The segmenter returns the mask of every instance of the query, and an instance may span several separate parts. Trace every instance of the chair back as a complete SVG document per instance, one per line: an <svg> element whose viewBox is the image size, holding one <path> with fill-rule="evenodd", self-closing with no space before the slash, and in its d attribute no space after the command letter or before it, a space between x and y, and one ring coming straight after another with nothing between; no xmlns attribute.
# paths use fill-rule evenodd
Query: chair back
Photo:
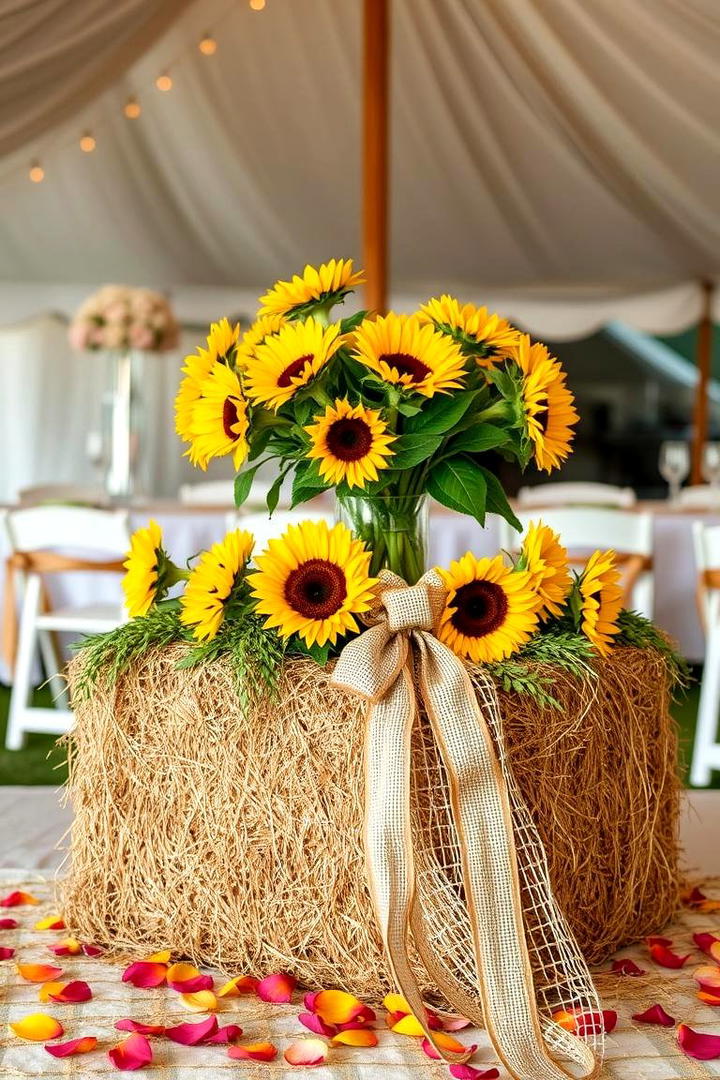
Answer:
<svg viewBox="0 0 720 1080"><path fill-rule="evenodd" d="M693 524L693 539L698 578L698 603L701 620L706 631L710 626L720 624L720 525L708 526L696 520Z"/></svg>
<svg viewBox="0 0 720 1080"><path fill-rule="evenodd" d="M192 484L184 484L180 486L178 494L181 503L187 505L230 506L234 506L234 481L211 481Z"/></svg>
<svg viewBox="0 0 720 1080"><path fill-rule="evenodd" d="M48 484L33 486L21 489L18 493L18 500L21 507L28 507L46 504L66 504L91 506L95 507L107 505L107 494L103 489L69 484Z"/></svg>
<svg viewBox="0 0 720 1080"><path fill-rule="evenodd" d="M603 483L563 482L551 482L520 488L517 497L517 505L523 508L574 506L601 506L621 508L630 508L636 504L636 495L631 487L620 487Z"/></svg>
<svg viewBox="0 0 720 1080"><path fill-rule="evenodd" d="M720 510L720 491L708 483L698 485L692 485L682 488L679 493L677 505L687 508Z"/></svg>
<svg viewBox="0 0 720 1080"><path fill-rule="evenodd" d="M55 505L45 505L8 511L5 522L11 548L16 552L29 552L59 549L70 549L74 552L90 552L106 556L119 556L124 554L129 546L128 513L124 510L103 510L87 507Z"/></svg>
<svg viewBox="0 0 720 1080"><path fill-rule="evenodd" d="M266 511L246 514L235 512L228 515L226 519L226 527L228 531L236 529L243 529L252 533L255 538L254 550L256 554L261 553L267 546L269 540L281 536L290 525L296 525L306 520L319 521L325 521L331 528L334 522L333 513L306 509L276 511L271 517Z"/></svg>

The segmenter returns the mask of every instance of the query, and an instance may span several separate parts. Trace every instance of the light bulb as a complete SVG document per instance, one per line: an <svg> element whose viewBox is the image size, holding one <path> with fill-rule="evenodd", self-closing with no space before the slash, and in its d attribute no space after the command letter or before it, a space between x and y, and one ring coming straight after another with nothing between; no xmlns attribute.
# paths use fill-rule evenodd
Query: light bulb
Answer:
<svg viewBox="0 0 720 1080"><path fill-rule="evenodd" d="M209 33L205 33L198 44L198 48L201 53L206 56L212 56L217 51L218 43Z"/></svg>
<svg viewBox="0 0 720 1080"><path fill-rule="evenodd" d="M139 117L142 111L139 102L134 98L130 98L126 103L123 110L126 117L132 119Z"/></svg>
<svg viewBox="0 0 720 1080"><path fill-rule="evenodd" d="M37 162L33 162L29 171L29 179L34 183L41 183L45 176L44 168Z"/></svg>
<svg viewBox="0 0 720 1080"><path fill-rule="evenodd" d="M155 84L157 89L162 92L167 92L173 87L173 81L169 74L164 73L156 78Z"/></svg>
<svg viewBox="0 0 720 1080"><path fill-rule="evenodd" d="M91 153L96 147L96 140L90 133L86 133L81 137L79 145L82 151L86 153Z"/></svg>
<svg viewBox="0 0 720 1080"><path fill-rule="evenodd" d="M267 0L249 0L249 4L251 9L255 11L260 11L264 9Z"/></svg>

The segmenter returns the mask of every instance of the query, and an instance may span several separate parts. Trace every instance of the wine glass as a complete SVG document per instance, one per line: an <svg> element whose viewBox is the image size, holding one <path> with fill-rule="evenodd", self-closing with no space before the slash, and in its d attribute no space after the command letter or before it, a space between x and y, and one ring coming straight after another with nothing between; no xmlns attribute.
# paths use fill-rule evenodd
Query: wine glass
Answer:
<svg viewBox="0 0 720 1080"><path fill-rule="evenodd" d="M706 442L703 447L701 467L703 478L710 484L711 490L712 500L714 504L720 503L720 442Z"/></svg>
<svg viewBox="0 0 720 1080"><path fill-rule="evenodd" d="M683 441L666 441L661 444L659 460L659 472L669 485L669 498L671 502L677 502L682 483L688 475L690 470L690 456L688 444Z"/></svg>

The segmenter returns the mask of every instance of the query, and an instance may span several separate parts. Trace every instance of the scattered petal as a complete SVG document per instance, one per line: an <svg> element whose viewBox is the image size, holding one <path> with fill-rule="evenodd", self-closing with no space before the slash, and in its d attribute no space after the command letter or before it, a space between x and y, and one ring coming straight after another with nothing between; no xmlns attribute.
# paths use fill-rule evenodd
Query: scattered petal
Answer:
<svg viewBox="0 0 720 1080"><path fill-rule="evenodd" d="M217 992L217 997L235 997L244 994L249 994L256 993L260 981L250 976L238 976L224 984Z"/></svg>
<svg viewBox="0 0 720 1080"><path fill-rule="evenodd" d="M320 991L312 992L305 994L303 1001L305 1007L308 1011L313 1012L315 1011L317 997L319 996Z"/></svg>
<svg viewBox="0 0 720 1080"><path fill-rule="evenodd" d="M400 1013L404 1015L411 1014L412 1010L405 997L396 993L387 994L383 1001L383 1005L386 1010L391 1013Z"/></svg>
<svg viewBox="0 0 720 1080"><path fill-rule="evenodd" d="M35 923L34 929L39 931L52 930L60 930L65 929L65 924L63 920L60 916L54 915L42 919Z"/></svg>
<svg viewBox="0 0 720 1080"><path fill-rule="evenodd" d="M720 967L712 965L703 965L695 969L692 976L695 982L699 984L703 990L713 993L720 993Z"/></svg>
<svg viewBox="0 0 720 1080"><path fill-rule="evenodd" d="M451 1036L439 1031L434 1033L433 1037L435 1042L440 1049L450 1053L472 1055L477 1049L477 1045L466 1046ZM441 1056L436 1048L427 1038L423 1038L421 1046L426 1055L435 1060L440 1060Z"/></svg>
<svg viewBox="0 0 720 1080"><path fill-rule="evenodd" d="M192 1012L214 1012L219 1008L219 1004L215 994L210 990L202 990L197 992L181 994L180 1001L185 1008Z"/></svg>
<svg viewBox="0 0 720 1080"><path fill-rule="evenodd" d="M667 1027L674 1027L676 1022L659 1004L654 1004L642 1013L633 1014L632 1019L640 1023L647 1024L659 1025Z"/></svg>
<svg viewBox="0 0 720 1080"><path fill-rule="evenodd" d="M315 995L313 1011L317 1013L326 1024L343 1024L356 1021L359 1017L364 1022L375 1019L375 1014L356 997L344 991L338 990L326 990Z"/></svg>
<svg viewBox="0 0 720 1080"><path fill-rule="evenodd" d="M616 1027L618 1016L616 1011L612 1010L602 1010L601 1013L592 1012L586 1013L580 1013L577 1015L576 1034L581 1037L586 1037L590 1035L605 1034L611 1033Z"/></svg>
<svg viewBox="0 0 720 1080"><path fill-rule="evenodd" d="M288 1064L295 1066L316 1066L325 1062L328 1047L326 1043L320 1039L314 1038L306 1038L293 1041L283 1055Z"/></svg>
<svg viewBox="0 0 720 1080"><path fill-rule="evenodd" d="M22 891L13 891L0 900L0 907L5 908L26 905L36 905L40 903L38 899L30 894Z"/></svg>
<svg viewBox="0 0 720 1080"><path fill-rule="evenodd" d="M82 951L82 947L79 941L71 936L63 939L55 945L48 946L49 950L57 956L64 956L79 955Z"/></svg>
<svg viewBox="0 0 720 1080"><path fill-rule="evenodd" d="M18 921L12 918L0 918L0 930L8 930L15 929L19 926Z"/></svg>
<svg viewBox="0 0 720 1080"><path fill-rule="evenodd" d="M403 1016L396 1022L392 1026L391 1030L396 1033L405 1035L416 1038L423 1038L425 1035L425 1030L415 1016L411 1013Z"/></svg>
<svg viewBox="0 0 720 1080"><path fill-rule="evenodd" d="M195 1024L186 1023L165 1029L166 1038L181 1045L195 1046L216 1033L218 1029L217 1017L213 1015L207 1019Z"/></svg>
<svg viewBox="0 0 720 1080"><path fill-rule="evenodd" d="M13 958L15 954L15 949L11 947L0 947L0 961L5 961Z"/></svg>
<svg viewBox="0 0 720 1080"><path fill-rule="evenodd" d="M96 957L102 955L104 950L100 947L96 945L90 944L84 944L81 946L83 954L89 957Z"/></svg>
<svg viewBox="0 0 720 1080"><path fill-rule="evenodd" d="M711 933L695 933L693 936L693 942L699 949L709 955L711 955L711 949L713 945L720 942L720 938Z"/></svg>
<svg viewBox="0 0 720 1080"><path fill-rule="evenodd" d="M714 993L703 990L699 990L696 997L705 1004L715 1007L720 1006L720 992Z"/></svg>
<svg viewBox="0 0 720 1080"><path fill-rule="evenodd" d="M672 947L674 943L673 940L666 937L658 936L650 936L645 939L646 943L649 948L656 945L668 947Z"/></svg>
<svg viewBox="0 0 720 1080"><path fill-rule="evenodd" d="M698 1032L681 1023L678 1028L678 1044L686 1055L698 1060L712 1060L720 1058L720 1036Z"/></svg>
<svg viewBox="0 0 720 1080"><path fill-rule="evenodd" d="M51 999L51 995L60 993L68 983L61 981L48 981L41 986L38 995L39 1002L48 1003Z"/></svg>
<svg viewBox="0 0 720 1080"><path fill-rule="evenodd" d="M657 964L666 968L673 969L678 969L684 966L690 957L690 953L681 957L665 944L660 944L661 938L656 943L649 945L649 949L652 960Z"/></svg>
<svg viewBox="0 0 720 1080"><path fill-rule="evenodd" d="M300 1013L298 1017L301 1024L302 1024L316 1035L331 1036L337 1032L337 1026L326 1024L319 1015L311 1012Z"/></svg>
<svg viewBox="0 0 720 1080"><path fill-rule="evenodd" d="M254 1043L231 1047L228 1052L228 1056L234 1059L268 1062L274 1060L278 1052L276 1047L271 1042L258 1042Z"/></svg>
<svg viewBox="0 0 720 1080"><path fill-rule="evenodd" d="M117 1030L148 1035L160 1036L164 1035L166 1030L164 1025L157 1025L147 1024L127 1018L116 1022L114 1026Z"/></svg>
<svg viewBox="0 0 720 1080"><path fill-rule="evenodd" d="M70 1040L64 1043L59 1043L44 1046L46 1051L56 1058L61 1058L90 1052L96 1049L98 1041L96 1037L92 1036L86 1036Z"/></svg>
<svg viewBox="0 0 720 1080"><path fill-rule="evenodd" d="M452 1032L463 1030L471 1025L471 1021L461 1016L443 1016L439 1018L443 1031Z"/></svg>
<svg viewBox="0 0 720 1080"><path fill-rule="evenodd" d="M62 1025L54 1018L46 1014L38 1013L29 1015L18 1021L14 1022L9 1025L16 1035L25 1040L43 1042L61 1037L64 1033Z"/></svg>
<svg viewBox="0 0 720 1080"><path fill-rule="evenodd" d="M150 1064L153 1058L153 1051L146 1037L138 1032L131 1035L113 1048L108 1053L111 1062L119 1071L134 1071Z"/></svg>
<svg viewBox="0 0 720 1080"><path fill-rule="evenodd" d="M145 958L145 962L154 963L159 963L169 965L171 961L171 950L162 950L151 955Z"/></svg>
<svg viewBox="0 0 720 1080"><path fill-rule="evenodd" d="M218 1044L230 1044L242 1037L243 1032L241 1027L236 1024L229 1024L219 1028L214 1034L208 1037L203 1041L203 1045Z"/></svg>
<svg viewBox="0 0 720 1080"><path fill-rule="evenodd" d="M58 1003L81 1003L92 999L92 992L89 986L86 982L79 980L75 980L65 984L59 992L49 992L49 999Z"/></svg>
<svg viewBox="0 0 720 1080"><path fill-rule="evenodd" d="M133 962L123 971L122 981L130 983L137 988L154 988L164 985L166 981L167 968L164 963L148 961Z"/></svg>
<svg viewBox="0 0 720 1080"><path fill-rule="evenodd" d="M257 993L261 1000L272 1003L287 1003L291 1001L292 995L296 982L294 977L285 973L273 973L259 982L257 988Z"/></svg>
<svg viewBox="0 0 720 1080"><path fill-rule="evenodd" d="M494 1067L487 1069L479 1069L467 1064L451 1064L449 1067L449 1073L456 1080L496 1080L500 1075L499 1070Z"/></svg>
<svg viewBox="0 0 720 1080"><path fill-rule="evenodd" d="M215 983L211 976L202 974L196 966L186 963L175 963L168 968L166 976L168 987L182 994L189 994L212 989Z"/></svg>
<svg viewBox="0 0 720 1080"><path fill-rule="evenodd" d="M720 910L720 900L709 899L698 887L694 887L682 896L682 902L697 911L703 913L710 913Z"/></svg>
<svg viewBox="0 0 720 1080"><path fill-rule="evenodd" d="M637 977L647 975L647 970L640 968L631 958L623 958L612 962L611 970L613 973L633 977Z"/></svg>
<svg viewBox="0 0 720 1080"><path fill-rule="evenodd" d="M62 968L56 966L40 964L18 964L17 970L21 977L28 982L41 983L56 979L63 974Z"/></svg>
<svg viewBox="0 0 720 1080"><path fill-rule="evenodd" d="M552 1014L552 1020L557 1024L564 1029L574 1033L576 1028L577 1017L572 1013L565 1010L558 1010Z"/></svg>
<svg viewBox="0 0 720 1080"><path fill-rule="evenodd" d="M340 1044L349 1046L360 1047L375 1047L378 1043L378 1039L374 1030L367 1027L362 1027L358 1028L349 1028L341 1031L332 1038L332 1045L336 1045Z"/></svg>

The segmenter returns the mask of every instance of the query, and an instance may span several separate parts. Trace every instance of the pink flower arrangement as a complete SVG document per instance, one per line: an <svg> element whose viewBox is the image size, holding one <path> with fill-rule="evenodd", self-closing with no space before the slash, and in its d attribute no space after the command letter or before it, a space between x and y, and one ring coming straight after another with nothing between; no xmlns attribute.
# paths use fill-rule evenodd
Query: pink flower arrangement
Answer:
<svg viewBox="0 0 720 1080"><path fill-rule="evenodd" d="M69 340L72 347L78 350L105 351L122 351L134 349L150 352L166 351L178 345L179 328L167 299L162 294L148 289L125 286L108 285L101 288L84 302L76 313L69 328Z"/></svg>

